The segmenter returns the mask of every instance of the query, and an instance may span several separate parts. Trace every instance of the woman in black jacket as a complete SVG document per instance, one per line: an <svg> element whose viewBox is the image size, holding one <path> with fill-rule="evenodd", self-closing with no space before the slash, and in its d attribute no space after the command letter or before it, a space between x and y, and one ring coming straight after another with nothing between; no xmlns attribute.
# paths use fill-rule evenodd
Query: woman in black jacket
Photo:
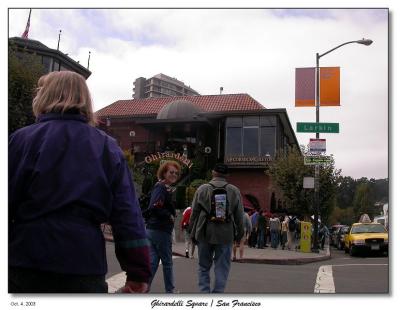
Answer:
<svg viewBox="0 0 400 310"><path fill-rule="evenodd" d="M175 207L172 202L172 190L171 185L177 182L180 174L180 167L178 163L174 161L166 161L158 168L157 176L159 180L154 187L152 191L148 210L146 211L147 215L146 225L148 238L151 244L150 256L152 273L152 280L157 271L160 260L163 266L163 270L165 290L168 293L173 293L175 288L174 283L172 255L172 233L174 226L174 222L176 214Z"/></svg>

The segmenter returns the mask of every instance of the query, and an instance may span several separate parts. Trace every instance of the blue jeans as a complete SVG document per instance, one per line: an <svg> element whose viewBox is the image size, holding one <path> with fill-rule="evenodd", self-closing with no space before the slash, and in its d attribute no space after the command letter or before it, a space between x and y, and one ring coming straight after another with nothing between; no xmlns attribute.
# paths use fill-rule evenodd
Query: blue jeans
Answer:
<svg viewBox="0 0 400 310"><path fill-rule="evenodd" d="M171 233L163 232L165 231L147 229L147 236L151 244L150 249L150 256L152 275L150 285L153 280L158 268L161 259L163 270L164 284L166 293L173 293L175 288L174 283L173 267L172 252L172 237Z"/></svg>
<svg viewBox="0 0 400 310"><path fill-rule="evenodd" d="M261 230L258 230L257 241L257 247L260 248L264 248L265 244L265 232L262 228Z"/></svg>
<svg viewBox="0 0 400 310"><path fill-rule="evenodd" d="M275 230L271 230L271 247L273 248L277 248L279 244L279 231Z"/></svg>
<svg viewBox="0 0 400 310"><path fill-rule="evenodd" d="M230 269L232 248L232 244L226 244L215 245L204 242L200 242L198 245L199 267L198 272L198 283L201 293L222 293L224 292ZM214 261L214 270L215 278L214 289L211 290L210 285L210 270Z"/></svg>

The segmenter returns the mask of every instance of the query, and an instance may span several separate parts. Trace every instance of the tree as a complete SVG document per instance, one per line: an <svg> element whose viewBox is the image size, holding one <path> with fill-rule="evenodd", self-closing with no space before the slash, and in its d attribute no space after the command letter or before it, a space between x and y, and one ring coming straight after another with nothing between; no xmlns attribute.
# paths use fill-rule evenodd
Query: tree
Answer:
<svg viewBox="0 0 400 310"><path fill-rule="evenodd" d="M335 206L328 220L328 224L330 225L339 224L348 225L350 226L353 222L354 224L354 218L355 216L352 207L344 209L340 208L337 206Z"/></svg>
<svg viewBox="0 0 400 310"><path fill-rule="evenodd" d="M357 221L361 215L365 213L368 214L371 219L376 215L378 215L378 213L374 206L375 201L374 200L372 189L371 185L367 182L363 181L357 185L356 192L355 191L353 206L354 204L354 212L355 216L354 220Z"/></svg>
<svg viewBox="0 0 400 310"><path fill-rule="evenodd" d="M8 70L8 106L9 134L22 127L32 124L35 120L32 111L32 103L35 87L40 76L44 74L44 68L36 55L21 51L17 52L14 46L10 46L8 52L9 61Z"/></svg>
<svg viewBox="0 0 400 310"><path fill-rule="evenodd" d="M320 213L321 219L323 223L327 223L330 215L332 212L335 206L337 190L337 183L341 172L340 170L336 170L334 164L334 160L328 165L324 166L320 168L320 192L319 190Z"/></svg>
<svg viewBox="0 0 400 310"><path fill-rule="evenodd" d="M389 192L389 187L388 180L387 178L385 179L380 179L376 180L374 179L370 179L369 183L370 182L372 186L373 195L375 202L387 203L388 202Z"/></svg>
<svg viewBox="0 0 400 310"><path fill-rule="evenodd" d="M354 179L349 176L339 176L338 178L337 199L337 206L342 209L352 208L353 205L354 195L356 189L357 183Z"/></svg>
<svg viewBox="0 0 400 310"><path fill-rule="evenodd" d="M312 214L312 205L313 197L312 193L308 190L303 189L303 177L313 175L312 169L309 167L304 165L303 157L297 150L292 149L286 154L282 153L278 154L277 158L269 167L266 174L270 174L274 183L281 189L287 209L292 213L299 214Z"/></svg>
<svg viewBox="0 0 400 310"><path fill-rule="evenodd" d="M302 154L295 149L291 149L287 154L283 153L279 154L276 160L272 163L267 171L271 176L276 185L279 186L282 191L286 205L287 205L289 212L301 215L305 215L309 216L314 214L314 190L303 189L303 178L307 176L314 176L314 171L313 166L308 166L304 165L304 159ZM320 187L319 193L320 211L323 220L327 220L334 207L334 199L336 192L337 181L340 171L335 170L334 162L329 165L320 167L320 177L319 181ZM303 147L301 152L305 153L307 150Z"/></svg>

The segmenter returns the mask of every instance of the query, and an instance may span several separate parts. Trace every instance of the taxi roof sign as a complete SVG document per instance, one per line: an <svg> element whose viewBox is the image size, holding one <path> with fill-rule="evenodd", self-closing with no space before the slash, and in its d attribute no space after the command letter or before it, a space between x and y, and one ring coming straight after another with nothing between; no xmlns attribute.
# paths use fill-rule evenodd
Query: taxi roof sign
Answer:
<svg viewBox="0 0 400 310"><path fill-rule="evenodd" d="M371 223L370 216L369 218L368 214L363 214L360 216L359 223Z"/></svg>

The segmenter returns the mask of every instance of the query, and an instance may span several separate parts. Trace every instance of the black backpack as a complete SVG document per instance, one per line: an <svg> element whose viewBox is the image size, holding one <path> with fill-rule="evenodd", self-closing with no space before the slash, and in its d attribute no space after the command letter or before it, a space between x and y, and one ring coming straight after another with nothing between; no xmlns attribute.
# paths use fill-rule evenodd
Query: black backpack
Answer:
<svg viewBox="0 0 400 310"><path fill-rule="evenodd" d="M226 223L230 222L229 205L228 197L226 187L228 183L221 187L217 187L210 183L209 184L213 187L211 198L211 207L209 216L209 220L213 222L220 223Z"/></svg>
<svg viewBox="0 0 400 310"><path fill-rule="evenodd" d="M296 217L290 218L289 216L289 231L292 232L296 231Z"/></svg>

